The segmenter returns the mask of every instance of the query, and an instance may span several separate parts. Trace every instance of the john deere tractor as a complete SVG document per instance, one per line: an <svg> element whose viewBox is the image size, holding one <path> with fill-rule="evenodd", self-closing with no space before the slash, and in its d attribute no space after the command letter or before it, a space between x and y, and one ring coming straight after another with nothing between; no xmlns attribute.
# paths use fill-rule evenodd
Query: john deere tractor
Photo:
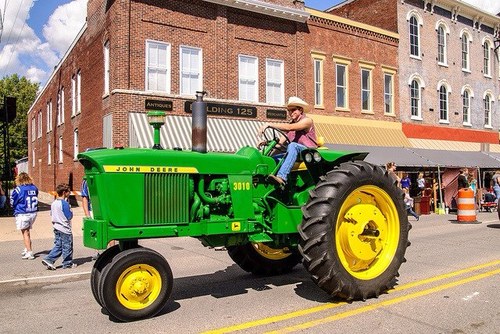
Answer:
<svg viewBox="0 0 500 334"><path fill-rule="evenodd" d="M190 236L199 239L204 246L225 248L233 261L245 271L258 275L279 275L288 273L301 261L313 281L328 294L351 300L363 300L374 297L393 287L408 244L409 223L403 201L403 194L391 176L382 168L363 161L367 153L338 152L324 149L307 149L303 151L284 186L276 185L267 180L269 175L277 172L282 160L273 157L283 133L274 128L266 129L264 144L259 148L245 146L234 154L206 152L206 105L200 92L193 106L193 150L161 149L159 138L159 127L155 127L155 145L153 149L123 148L91 150L78 156L84 167L93 209L93 218L84 218L84 246L95 249L106 249L94 264L90 280L92 292L97 302L114 317L122 321L131 321L154 316L164 307L170 296L174 282L171 269L166 259L154 250L139 246L140 239ZM106 250L111 239L119 242Z"/></svg>

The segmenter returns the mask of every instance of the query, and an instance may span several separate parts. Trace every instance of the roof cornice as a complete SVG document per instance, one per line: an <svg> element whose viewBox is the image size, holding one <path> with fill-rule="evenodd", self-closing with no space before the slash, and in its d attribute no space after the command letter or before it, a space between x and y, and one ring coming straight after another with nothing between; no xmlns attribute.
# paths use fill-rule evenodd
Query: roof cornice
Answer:
<svg viewBox="0 0 500 334"><path fill-rule="evenodd" d="M204 0L204 1L216 4L235 8L243 10L271 16L298 22L305 23L309 17L309 15L305 10L282 6L262 1L256 0Z"/></svg>

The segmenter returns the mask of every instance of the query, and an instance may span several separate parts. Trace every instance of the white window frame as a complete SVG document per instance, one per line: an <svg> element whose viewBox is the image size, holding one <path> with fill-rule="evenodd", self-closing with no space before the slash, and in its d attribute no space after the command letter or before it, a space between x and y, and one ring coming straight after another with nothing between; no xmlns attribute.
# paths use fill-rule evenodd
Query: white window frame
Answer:
<svg viewBox="0 0 500 334"><path fill-rule="evenodd" d="M180 60L180 82L180 94L183 95L195 96L197 91L203 91L203 56L202 49L188 46L180 46L180 52L179 50ZM197 66L192 66L192 62L191 55L194 55L195 53L198 58L198 62ZM185 65L184 56L184 52L188 52L189 56L189 63ZM187 88L184 83L186 76L189 83Z"/></svg>
<svg viewBox="0 0 500 334"><path fill-rule="evenodd" d="M450 114L449 115L450 107L450 101L451 87L446 80L439 81L437 86L438 98L439 123L449 124L449 120ZM443 88L445 93L443 96Z"/></svg>
<svg viewBox="0 0 500 334"><path fill-rule="evenodd" d="M492 92L489 90L485 91L485 92L483 96L484 116L484 127L488 129L492 129L493 104L494 100Z"/></svg>
<svg viewBox="0 0 500 334"><path fill-rule="evenodd" d="M471 126L471 91L468 89L464 89L462 95L462 112L463 118L462 118L464 127L465 126Z"/></svg>
<svg viewBox="0 0 500 334"><path fill-rule="evenodd" d="M259 79L258 74L259 62L257 57L246 55L238 55L238 81L239 100L249 102L258 102L258 95Z"/></svg>
<svg viewBox="0 0 500 334"><path fill-rule="evenodd" d="M76 99L77 97L76 106L76 114L80 114L82 110L82 96L81 88L82 90L81 81L81 70L78 70L76 76Z"/></svg>
<svg viewBox="0 0 500 334"><path fill-rule="evenodd" d="M76 74L73 74L71 80L71 91L72 109L72 117L74 117L77 113L77 104L76 91L77 87L76 80Z"/></svg>
<svg viewBox="0 0 500 334"><path fill-rule="evenodd" d="M423 121L422 108L422 98L423 88L425 88L425 83L422 77L417 73L413 73L408 80L410 104L409 103L410 111L410 117L412 120ZM415 99L413 96L413 89L412 87L414 81L418 86L418 95ZM413 115L414 108L412 102L414 99L416 102L416 107L417 115Z"/></svg>
<svg viewBox="0 0 500 334"><path fill-rule="evenodd" d="M73 158L76 162L77 158L77 156L79 152L79 138L78 133L79 135L78 128L75 128L73 134Z"/></svg>
<svg viewBox="0 0 500 334"><path fill-rule="evenodd" d="M37 138L41 138L42 136L42 130L43 126L42 121L43 123L42 111L40 110L37 114Z"/></svg>
<svg viewBox="0 0 500 334"><path fill-rule="evenodd" d="M470 46L472 42L472 36L470 32L466 29L463 29L460 34L461 42L461 51L462 71L470 73L471 69L470 56Z"/></svg>
<svg viewBox="0 0 500 334"><path fill-rule="evenodd" d="M57 98L57 126L63 125L65 121L64 112L64 87L63 87L58 91Z"/></svg>
<svg viewBox="0 0 500 334"><path fill-rule="evenodd" d="M46 108L47 116L47 133L51 132L53 130L52 127L53 127L52 124L52 101L51 99L48 103L47 101L47 110Z"/></svg>
<svg viewBox="0 0 500 334"><path fill-rule="evenodd" d="M61 136L59 136L58 141L58 161L59 163L63 163L63 137Z"/></svg>
<svg viewBox="0 0 500 334"><path fill-rule="evenodd" d="M146 40L145 76L145 90L148 91L161 92L169 94L171 93L171 44L154 40ZM165 74L165 81L163 82L164 88L159 88L159 84L158 73ZM160 49L165 50L165 55L164 64L158 61L160 59L159 54ZM154 74L155 76L155 84L150 83L149 77ZM156 62L152 61L156 58Z"/></svg>
<svg viewBox="0 0 500 334"><path fill-rule="evenodd" d="M47 164L50 165L51 165L52 160L51 157L51 144L50 140L47 144Z"/></svg>
<svg viewBox="0 0 500 334"><path fill-rule="evenodd" d="M448 66L447 59L447 43L448 39L447 35L449 35L449 29L447 25L441 20L439 20L436 25L437 37L438 43L438 65L444 66Z"/></svg>
<svg viewBox="0 0 500 334"><path fill-rule="evenodd" d="M326 57L323 53L317 53L313 52L312 55L313 64L314 86L314 107L324 109L324 61Z"/></svg>
<svg viewBox="0 0 500 334"><path fill-rule="evenodd" d="M351 60L338 56L334 56L333 61L335 65L335 111L350 111L349 102L349 72ZM344 67L344 75L342 79L342 84L344 85L339 86L339 67ZM343 93L344 97L344 105L339 105L339 101L338 97L339 93L339 89Z"/></svg>
<svg viewBox="0 0 500 334"><path fill-rule="evenodd" d="M285 104L284 97L284 64L283 60L267 58L266 61L266 103L273 105L277 105L281 106Z"/></svg>
<svg viewBox="0 0 500 334"><path fill-rule="evenodd" d="M103 92L105 96L109 95L110 89L110 43L108 39L104 44L103 46L104 68L104 83Z"/></svg>
<svg viewBox="0 0 500 334"><path fill-rule="evenodd" d="M35 165L36 159L35 148L33 148L32 151L32 167L35 167L36 163Z"/></svg>
<svg viewBox="0 0 500 334"><path fill-rule="evenodd" d="M361 111L364 113L373 113L373 96L372 69L362 66L360 73L360 93ZM367 79L366 86L364 80L364 74L368 75ZM367 95L367 106L365 106L365 95Z"/></svg>
<svg viewBox="0 0 500 334"><path fill-rule="evenodd" d="M394 84L395 71L391 71L385 70L383 71L384 83L384 114L389 115L395 115L395 103L394 96L395 86L394 88L395 82ZM390 80L389 85L389 92L387 89L386 81L387 77ZM389 109L389 111L386 110Z"/></svg>
<svg viewBox="0 0 500 334"><path fill-rule="evenodd" d="M36 131L36 119L34 115L31 120L31 139L33 143L35 141L37 137L36 136L37 132Z"/></svg>
<svg viewBox="0 0 500 334"><path fill-rule="evenodd" d="M421 60L421 31L420 27L423 26L423 20L419 13L415 10L411 10L407 13L408 29L409 53L409 57L416 59ZM412 35L412 26L415 26L416 32ZM412 36L415 36L415 43L412 43ZM414 25L412 19L413 19L415 23ZM415 52L412 51L416 48Z"/></svg>
<svg viewBox="0 0 500 334"><path fill-rule="evenodd" d="M491 60L492 59L491 54L491 44L489 40L489 39L484 38L483 41L482 45L483 51L483 73L484 77L491 78L492 67Z"/></svg>

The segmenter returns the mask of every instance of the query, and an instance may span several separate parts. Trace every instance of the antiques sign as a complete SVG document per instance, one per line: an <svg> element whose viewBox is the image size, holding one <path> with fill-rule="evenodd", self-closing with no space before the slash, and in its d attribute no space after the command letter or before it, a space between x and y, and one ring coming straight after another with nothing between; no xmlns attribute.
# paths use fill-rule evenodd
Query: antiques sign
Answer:
<svg viewBox="0 0 500 334"><path fill-rule="evenodd" d="M146 99L145 102L145 109L148 110L170 111L174 110L173 109L173 103L172 101L158 100L154 100Z"/></svg>
<svg viewBox="0 0 500 334"><path fill-rule="evenodd" d="M257 108L253 107L236 105L223 104L211 103L207 103L207 114L217 115L224 116L243 117L248 118L257 118ZM193 101L185 101L185 113L192 113L192 107Z"/></svg>
<svg viewBox="0 0 500 334"><path fill-rule="evenodd" d="M267 109L266 112L266 117L272 119L281 119L285 120L287 118L287 114L286 110L271 109Z"/></svg>

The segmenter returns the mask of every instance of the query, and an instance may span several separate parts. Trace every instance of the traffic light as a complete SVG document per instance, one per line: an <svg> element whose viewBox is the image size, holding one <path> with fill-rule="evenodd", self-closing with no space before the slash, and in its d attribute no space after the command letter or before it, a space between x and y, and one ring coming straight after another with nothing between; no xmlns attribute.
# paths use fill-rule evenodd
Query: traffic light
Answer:
<svg viewBox="0 0 500 334"><path fill-rule="evenodd" d="M16 117L16 98L14 97L8 96L4 96L4 101L3 106L0 110L0 121L3 122L12 122Z"/></svg>

